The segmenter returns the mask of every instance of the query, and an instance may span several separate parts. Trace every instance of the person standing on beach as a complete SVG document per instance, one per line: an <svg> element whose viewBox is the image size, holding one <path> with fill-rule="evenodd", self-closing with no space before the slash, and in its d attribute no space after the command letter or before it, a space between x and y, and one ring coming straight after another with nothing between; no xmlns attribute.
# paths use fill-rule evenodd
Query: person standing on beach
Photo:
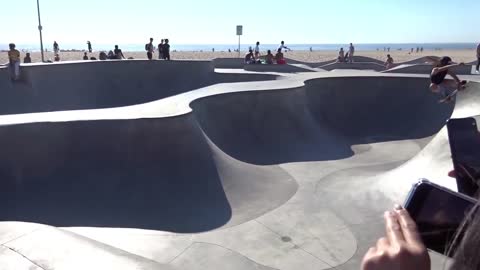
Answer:
<svg viewBox="0 0 480 270"><path fill-rule="evenodd" d="M161 43L158 44L158 54L159 54L158 58L159 60L163 60L164 58L163 49L164 51L164 39L161 39Z"/></svg>
<svg viewBox="0 0 480 270"><path fill-rule="evenodd" d="M476 50L477 62L476 69L476 73L479 73L480 63L480 43L479 43Z"/></svg>
<svg viewBox="0 0 480 270"><path fill-rule="evenodd" d="M170 48L169 39L165 39L164 42L165 42L163 46L163 56L165 60L170 60Z"/></svg>
<svg viewBox="0 0 480 270"><path fill-rule="evenodd" d="M154 59L153 58L153 54L155 50L155 48L153 44L153 38L150 38L150 42L145 45L145 49L147 52L147 58L150 60Z"/></svg>
<svg viewBox="0 0 480 270"><path fill-rule="evenodd" d="M255 48L255 59L259 59L260 53L260 47L259 49L260 42L257 41Z"/></svg>
<svg viewBox="0 0 480 270"><path fill-rule="evenodd" d="M10 43L9 46L8 56L9 60L9 67L10 73L12 80L18 80L20 77L20 52L14 47L16 47L14 43Z"/></svg>
<svg viewBox="0 0 480 270"><path fill-rule="evenodd" d="M92 46L90 41L87 41L87 44L89 53L92 53Z"/></svg>
<svg viewBox="0 0 480 270"><path fill-rule="evenodd" d="M283 50L283 49L287 50L291 50L289 48L285 46L285 42L283 41L281 41L281 43L277 50L278 52L278 49Z"/></svg>
<svg viewBox="0 0 480 270"><path fill-rule="evenodd" d="M57 42L55 41L54 40L53 47L54 53L57 54L59 53L59 46Z"/></svg>
<svg viewBox="0 0 480 270"><path fill-rule="evenodd" d="M353 63L354 61L353 57L354 57L355 48L354 47L352 43L350 43L349 52L349 57L348 55L349 61L349 63Z"/></svg>

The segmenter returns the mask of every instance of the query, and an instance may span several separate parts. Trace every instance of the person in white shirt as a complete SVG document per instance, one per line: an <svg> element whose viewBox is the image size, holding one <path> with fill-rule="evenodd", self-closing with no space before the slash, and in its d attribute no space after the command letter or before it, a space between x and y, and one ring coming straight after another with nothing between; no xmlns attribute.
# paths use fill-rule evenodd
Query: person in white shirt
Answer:
<svg viewBox="0 0 480 270"><path fill-rule="evenodd" d="M281 41L281 43L277 50L278 52L278 49L283 50L283 49L287 50L291 50L289 48L285 46L285 42L283 41Z"/></svg>
<svg viewBox="0 0 480 270"><path fill-rule="evenodd" d="M259 59L260 53L260 47L259 49L260 42L257 41L254 52L255 52L255 59Z"/></svg>
<svg viewBox="0 0 480 270"><path fill-rule="evenodd" d="M355 49L352 43L350 43L349 52L349 62L352 63L353 63L354 60L353 60Z"/></svg>
<svg viewBox="0 0 480 270"><path fill-rule="evenodd" d="M150 38L150 42L145 45L145 49L147 52L147 57L150 61L151 60L153 59L153 55L155 50L155 46L153 44L153 38Z"/></svg>

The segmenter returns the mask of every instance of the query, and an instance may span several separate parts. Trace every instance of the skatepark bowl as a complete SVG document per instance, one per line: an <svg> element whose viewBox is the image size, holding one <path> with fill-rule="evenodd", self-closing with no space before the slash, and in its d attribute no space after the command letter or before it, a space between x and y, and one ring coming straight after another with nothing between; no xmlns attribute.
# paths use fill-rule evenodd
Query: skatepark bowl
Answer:
<svg viewBox="0 0 480 270"><path fill-rule="evenodd" d="M428 78L422 75L384 74L372 71L312 72L289 74L276 74L217 69L208 61L112 61L102 62L27 65L22 68L22 80L11 83L6 69L0 69L0 89L3 94L0 121L0 172L2 183L0 202L0 261L9 269L357 269L363 256L384 230L382 213L403 200L411 185L419 178L426 177L455 189L446 175L450 168L449 151L444 124L452 116L477 116L476 105L479 83L470 81L468 89L457 98L456 103L438 105L438 97L426 90ZM432 254L434 267L443 265L443 256Z"/></svg>

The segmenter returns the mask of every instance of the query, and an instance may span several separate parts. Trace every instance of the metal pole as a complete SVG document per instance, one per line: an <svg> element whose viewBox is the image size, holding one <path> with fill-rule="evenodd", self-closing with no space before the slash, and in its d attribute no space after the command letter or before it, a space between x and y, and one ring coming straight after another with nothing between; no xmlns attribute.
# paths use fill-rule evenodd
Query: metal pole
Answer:
<svg viewBox="0 0 480 270"><path fill-rule="evenodd" d="M238 48L238 55L239 59L241 57L240 48L240 43L241 45L240 41L240 37L242 36L238 35L239 39Z"/></svg>
<svg viewBox="0 0 480 270"><path fill-rule="evenodd" d="M42 62L45 62L44 55L43 43L42 30L40 15L40 9L39 0L37 0L37 5L38 19L39 23L38 28L40 35L40 40L41 56Z"/></svg>

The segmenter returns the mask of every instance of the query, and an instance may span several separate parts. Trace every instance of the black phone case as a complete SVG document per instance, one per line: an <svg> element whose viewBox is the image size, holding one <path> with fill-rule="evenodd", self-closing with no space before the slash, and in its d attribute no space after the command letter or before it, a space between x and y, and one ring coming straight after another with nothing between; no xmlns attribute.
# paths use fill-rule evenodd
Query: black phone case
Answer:
<svg viewBox="0 0 480 270"><path fill-rule="evenodd" d="M452 143L452 138L454 138L456 132L459 130L463 131L467 129L471 129L473 134L478 133L477 124L475 119L471 117L468 118L452 119L447 120L447 128L451 153L452 160L454 168L456 173L457 187L459 192L470 196L474 196L478 189L478 185L476 183L476 178L480 176L476 171L471 168L460 167L458 151L455 147L454 143ZM479 154L479 160L480 158L480 152Z"/></svg>
<svg viewBox="0 0 480 270"><path fill-rule="evenodd" d="M465 208L466 212L478 202L474 199L468 196L448 189L431 182L426 179L420 179L417 183L413 185L404 203L404 207L410 214L413 220L419 222L419 215L422 208L426 204L425 200L434 189L439 190L457 198L459 198L466 201L466 205L470 205L470 207ZM417 223L420 233L425 244L429 249L441 254L452 256L454 252L456 248L455 246L451 246L452 249L447 249L451 240L447 235L436 236L434 235L436 231L441 231L445 229L445 227L439 227L432 231L428 230L422 231L421 223ZM461 222L459 222L457 228L453 231L457 231L460 228ZM448 250L453 253L446 254ZM462 209L458 209L458 211L462 211ZM440 242L441 247L438 246Z"/></svg>

